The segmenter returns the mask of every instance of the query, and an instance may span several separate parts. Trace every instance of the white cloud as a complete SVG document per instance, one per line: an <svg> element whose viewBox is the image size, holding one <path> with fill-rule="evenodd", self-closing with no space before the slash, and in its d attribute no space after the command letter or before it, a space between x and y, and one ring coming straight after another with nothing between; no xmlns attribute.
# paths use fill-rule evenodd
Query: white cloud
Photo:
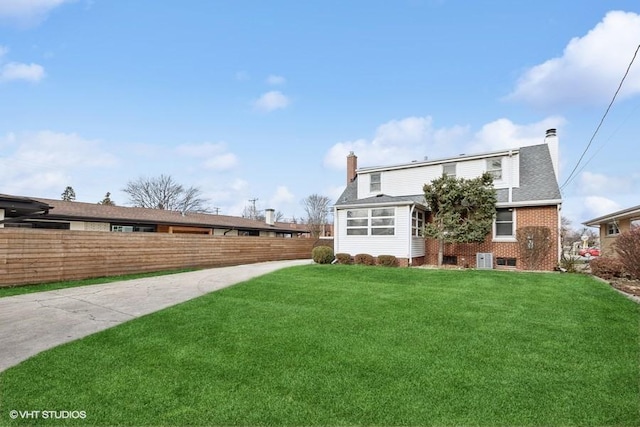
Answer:
<svg viewBox="0 0 640 427"><path fill-rule="evenodd" d="M608 176L603 174L588 172L589 171L581 173L580 178L578 191L583 194L596 195L608 194L606 195L624 193L629 192L633 192L633 180L631 176L623 177Z"/></svg>
<svg viewBox="0 0 640 427"><path fill-rule="evenodd" d="M37 83L45 77L45 73L44 68L40 65L32 63L30 64L26 64L14 62L6 63L0 67L0 82L6 82L18 80L22 80L34 83Z"/></svg>
<svg viewBox="0 0 640 427"><path fill-rule="evenodd" d="M230 188L235 192L242 192L247 191L249 187L249 183L245 180L241 179L237 179L231 184Z"/></svg>
<svg viewBox="0 0 640 427"><path fill-rule="evenodd" d="M382 164L386 165L414 160L421 160L426 156L433 158L441 156L447 151L447 146L458 143L467 133L466 128L461 126L449 128L433 129L431 117L417 117L413 116L398 120L392 120L379 126L371 140L361 139L336 143L325 156L324 165L336 169L343 169L346 164L346 157L351 150L358 155L359 166L369 166Z"/></svg>
<svg viewBox="0 0 640 427"><path fill-rule="evenodd" d="M227 153L221 155L215 156L208 159L204 162L204 166L208 169L219 171L224 171L232 169L238 164L238 160L234 153Z"/></svg>
<svg viewBox="0 0 640 427"><path fill-rule="evenodd" d="M179 155L201 159L203 159L202 164L206 169L221 171L229 170L233 168L238 164L238 160L235 154L227 152L227 144L223 142L217 143L206 142L199 144L183 144L177 147L176 151Z"/></svg>
<svg viewBox="0 0 640 427"><path fill-rule="evenodd" d="M76 176L76 182L80 181L76 175L87 171L95 172L97 169L113 167L118 161L114 156L102 149L100 141L85 139L75 133L59 133L51 131L42 131L33 133L8 134L4 137L0 137L0 147L3 147L4 156L0 160L0 192L9 194L42 196L54 189L62 191L67 185L71 185L72 178Z"/></svg>
<svg viewBox="0 0 640 427"><path fill-rule="evenodd" d="M10 50L7 47L0 45L0 82L7 82L17 80L23 80L31 82L38 82L45 77L45 71L42 66L34 63L28 64L13 62L4 63L4 58Z"/></svg>
<svg viewBox="0 0 640 427"><path fill-rule="evenodd" d="M26 27L36 25L45 20L49 13L54 9L65 3L72 2L76 0L0 0L0 22L7 22Z"/></svg>
<svg viewBox="0 0 640 427"><path fill-rule="evenodd" d="M253 103L255 109L265 112L270 112L278 109L282 109L287 107L290 103L290 99L279 91L271 91L264 94Z"/></svg>
<svg viewBox="0 0 640 427"><path fill-rule="evenodd" d="M559 128L565 121L560 117L550 117L531 124L520 125L503 118L494 121L484 125L475 133L471 133L469 127L457 125L449 128L434 128L432 117L410 117L403 119L390 121L379 126L372 140L360 139L336 143L330 148L324 159L324 166L335 169L346 169L346 156L352 151L358 156L358 166L390 165L409 162L413 160L421 161L426 157L433 160L440 158L454 156L462 153L472 154L539 144L543 143L547 128Z"/></svg>
<svg viewBox="0 0 640 427"><path fill-rule="evenodd" d="M278 209L284 204L292 202L294 200L294 196L289 190L286 186L278 186L274 195L270 197L269 202L269 207L276 209Z"/></svg>
<svg viewBox="0 0 640 427"><path fill-rule="evenodd" d="M640 15L631 12L611 11L595 27L582 37L574 37L565 48L562 56L548 60L527 70L520 78L515 89L507 98L542 107L561 104L599 104L608 103L612 98L631 60L640 39ZM627 77L619 95L619 99L640 94L640 67L634 66Z"/></svg>
<svg viewBox="0 0 640 427"><path fill-rule="evenodd" d="M267 83L270 85L282 85L286 83L286 79L282 76L276 75L269 75L267 78Z"/></svg>
<svg viewBox="0 0 640 427"><path fill-rule="evenodd" d="M586 212L590 214L588 219L590 219L609 214L616 211L622 209L622 206L610 199L605 197L599 196L589 196L584 199L584 205Z"/></svg>
<svg viewBox="0 0 640 427"><path fill-rule="evenodd" d="M519 125L506 118L501 118L486 124L477 132L474 135L471 143L467 146L468 154L479 152L494 151L540 144L544 141L546 130L553 128L558 128L565 124L565 120L561 117L553 116L531 124Z"/></svg>

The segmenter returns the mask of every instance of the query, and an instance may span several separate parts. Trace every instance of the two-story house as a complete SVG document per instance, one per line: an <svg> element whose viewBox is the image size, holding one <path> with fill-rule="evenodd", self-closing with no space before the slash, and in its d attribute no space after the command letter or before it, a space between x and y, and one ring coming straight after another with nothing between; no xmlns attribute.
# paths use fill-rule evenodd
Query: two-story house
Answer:
<svg viewBox="0 0 640 427"><path fill-rule="evenodd" d="M422 226L430 219L429 207L425 204L423 185L445 174L457 177L474 178L487 171L493 175L497 201L497 211L492 231L482 244L449 244L445 246L445 264L483 268L522 268L516 234L518 228L531 225L548 227L552 234L552 251L542 264L542 269L551 270L557 266L560 252L559 234L562 202L558 184L558 140L555 129L548 129L543 144L499 151L434 160L425 160L389 166L357 168L357 156L352 151L347 158L347 187L334 205L334 253L382 255L395 255L402 265L437 264L437 242L421 237Z"/></svg>

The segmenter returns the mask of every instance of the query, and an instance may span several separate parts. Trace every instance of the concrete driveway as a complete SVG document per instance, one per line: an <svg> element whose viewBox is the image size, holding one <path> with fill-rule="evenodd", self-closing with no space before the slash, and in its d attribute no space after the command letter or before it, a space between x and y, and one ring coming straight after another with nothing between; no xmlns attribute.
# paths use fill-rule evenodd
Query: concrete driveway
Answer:
<svg viewBox="0 0 640 427"><path fill-rule="evenodd" d="M286 267L313 263L310 259L309 260L279 261L209 269L177 274L43 292L0 298L0 372L19 363L40 352L64 343L69 342L133 319L264 274Z"/></svg>

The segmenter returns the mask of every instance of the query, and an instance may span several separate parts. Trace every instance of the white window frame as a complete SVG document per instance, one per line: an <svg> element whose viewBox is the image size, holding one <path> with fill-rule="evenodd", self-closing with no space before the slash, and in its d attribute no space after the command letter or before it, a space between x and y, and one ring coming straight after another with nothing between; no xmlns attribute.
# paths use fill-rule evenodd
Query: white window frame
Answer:
<svg viewBox="0 0 640 427"><path fill-rule="evenodd" d="M370 192L373 193L380 193L381 191L381 175L380 171L375 173L371 173L370 176Z"/></svg>
<svg viewBox="0 0 640 427"><path fill-rule="evenodd" d="M412 236L421 237L425 222L425 212L419 209L415 209L412 214Z"/></svg>
<svg viewBox="0 0 640 427"><path fill-rule="evenodd" d="M493 241L516 241L516 226L517 216L516 209L510 208L497 208L496 211L496 215L494 219L493 226ZM512 215L510 223L512 224L511 235L497 235L498 221L498 211L506 211L510 211ZM499 221L502 222L507 223L507 221Z"/></svg>
<svg viewBox="0 0 640 427"><path fill-rule="evenodd" d="M347 236L364 236L369 234L369 209L350 209L346 211L347 220L346 218L346 232Z"/></svg>
<svg viewBox="0 0 640 427"><path fill-rule="evenodd" d="M442 165L443 174L450 177L456 178L457 174L457 164L455 163L446 163ZM453 171L450 170L453 169Z"/></svg>
<svg viewBox="0 0 640 427"><path fill-rule="evenodd" d="M346 212L346 236L376 236L383 237L395 235L395 229L396 207L380 207L378 208L371 208L349 209Z"/></svg>
<svg viewBox="0 0 640 427"><path fill-rule="evenodd" d="M370 231L372 236L395 236L395 207L387 207L385 208L373 208L370 210L371 220L371 229Z"/></svg>
<svg viewBox="0 0 640 427"><path fill-rule="evenodd" d="M609 236L615 236L620 234L620 231L618 226L617 221L613 221L606 224L606 235Z"/></svg>
<svg viewBox="0 0 640 427"><path fill-rule="evenodd" d="M486 161L487 172L491 174L496 182L503 179L503 161L502 157L494 157L496 158L491 158ZM497 163L499 163L499 167L497 167Z"/></svg>

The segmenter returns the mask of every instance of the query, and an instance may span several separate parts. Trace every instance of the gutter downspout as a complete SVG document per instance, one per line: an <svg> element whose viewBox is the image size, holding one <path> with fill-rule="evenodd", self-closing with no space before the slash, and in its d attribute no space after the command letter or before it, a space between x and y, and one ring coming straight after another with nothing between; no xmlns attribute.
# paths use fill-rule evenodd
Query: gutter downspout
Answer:
<svg viewBox="0 0 640 427"><path fill-rule="evenodd" d="M415 204L412 204L410 208L409 217L409 229L408 250L408 266L411 267L412 265L412 242L413 238L412 229L413 215L415 208Z"/></svg>
<svg viewBox="0 0 640 427"><path fill-rule="evenodd" d="M557 258L557 263L561 263L562 257L564 249L562 246L562 239L561 235L562 229L561 205L562 204L557 204L558 229L557 227L558 232L558 236L557 241L558 245Z"/></svg>
<svg viewBox="0 0 640 427"><path fill-rule="evenodd" d="M508 198L508 202L512 204L513 183L513 179L512 181L513 175L512 169L513 167L513 150L509 150L509 168L510 174L509 181Z"/></svg>
<svg viewBox="0 0 640 427"><path fill-rule="evenodd" d="M339 227L338 209L334 205L334 231L333 235L334 241L334 255L338 253L339 245L339 236L341 231Z"/></svg>

